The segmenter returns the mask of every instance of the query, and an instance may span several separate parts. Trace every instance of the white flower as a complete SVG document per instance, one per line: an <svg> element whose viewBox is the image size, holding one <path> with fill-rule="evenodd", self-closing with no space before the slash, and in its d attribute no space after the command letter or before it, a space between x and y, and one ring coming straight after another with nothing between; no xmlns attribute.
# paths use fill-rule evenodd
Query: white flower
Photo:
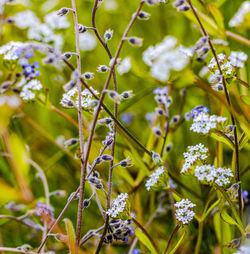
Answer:
<svg viewBox="0 0 250 254"><path fill-rule="evenodd" d="M126 193L123 193L119 194L117 198L114 200L113 200L111 208L106 212L110 217L115 218L121 213L123 212L127 204L128 194Z"/></svg>
<svg viewBox="0 0 250 254"><path fill-rule="evenodd" d="M35 93L34 93L31 91L27 89L28 90L22 90L20 94L20 97L24 100L31 100L35 98Z"/></svg>
<svg viewBox="0 0 250 254"><path fill-rule="evenodd" d="M192 202L187 199L183 199L179 202L178 202L174 205L177 209L175 210L175 214L176 218L180 223L184 224L188 224L193 218L195 214L191 209L196 206L196 205L192 203Z"/></svg>
<svg viewBox="0 0 250 254"><path fill-rule="evenodd" d="M91 51L95 48L97 44L96 37L92 34L87 31L88 32L82 33L79 35L79 45L81 50L86 51Z"/></svg>
<svg viewBox="0 0 250 254"><path fill-rule="evenodd" d="M189 171L192 166L199 161L203 161L207 159L208 149L204 145L200 143L200 144L193 146L188 146L187 148L187 152L184 152L184 156L185 162L182 168L181 173L185 173Z"/></svg>
<svg viewBox="0 0 250 254"><path fill-rule="evenodd" d="M75 87L63 94L63 97L60 103L63 107L72 107L75 105L77 108L78 106L78 94L77 87ZM84 89L81 94L82 95L81 100L82 107L87 108L92 108L93 104L95 104L95 100L92 95L89 91L88 89ZM97 91L91 87L90 88L96 96L97 95L99 94L98 91Z"/></svg>
<svg viewBox="0 0 250 254"><path fill-rule="evenodd" d="M215 168L215 166L207 165L203 165L201 166L196 166L195 171L195 178L196 176L199 181L204 181L205 183L209 183L214 182L220 186L226 185L226 184L230 183L230 177L232 177L234 176L230 168L224 169L226 168Z"/></svg>
<svg viewBox="0 0 250 254"><path fill-rule="evenodd" d="M228 120L227 119L226 117L222 117L214 115L210 115L204 112L200 112L197 116L194 117L192 125L190 128L193 132L205 134L209 133L211 129L215 129L216 128L218 123L223 123Z"/></svg>
<svg viewBox="0 0 250 254"><path fill-rule="evenodd" d="M15 25L20 28L22 29L26 29L26 28L38 26L40 25L40 21L34 12L33 12L29 10L25 10L27 11L20 12L16 14L16 15L12 17L15 21Z"/></svg>
<svg viewBox="0 0 250 254"><path fill-rule="evenodd" d="M121 75L123 75L125 73L129 72L129 71L131 68L131 58L129 57L128 57L124 58L124 59L117 68L118 73Z"/></svg>
<svg viewBox="0 0 250 254"><path fill-rule="evenodd" d="M170 70L181 71L187 64L191 53L190 49L185 48L181 46L176 47L177 43L177 39L175 37L167 36L163 41L155 46L156 47L150 46L143 54L143 60L147 65L151 66L151 75L155 78L163 82L169 80Z"/></svg>
<svg viewBox="0 0 250 254"><path fill-rule="evenodd" d="M236 27L240 26L243 22L245 18L246 14L250 12L250 1L247 1L243 2L241 6L237 12L229 22L229 26L232 27Z"/></svg>
<svg viewBox="0 0 250 254"><path fill-rule="evenodd" d="M243 68L244 66L244 62L246 62L248 58L248 56L243 52L238 52L232 51L229 57L229 58L231 65L235 66L236 67Z"/></svg>
<svg viewBox="0 0 250 254"><path fill-rule="evenodd" d="M145 185L147 190L149 191L151 188L152 187L158 182L158 180L160 177L164 172L165 171L163 166L155 170L155 172L151 174L149 179L147 181Z"/></svg>
<svg viewBox="0 0 250 254"><path fill-rule="evenodd" d="M32 80L26 84L25 85L23 89L39 90L40 90L42 89L42 85L40 81L35 79Z"/></svg>
<svg viewBox="0 0 250 254"><path fill-rule="evenodd" d="M18 57L16 53L17 50L21 48L24 44L21 42L16 42L12 41L7 44L2 46L1 48L0 46L0 55L4 55L4 59L7 60L14 60L18 59Z"/></svg>
<svg viewBox="0 0 250 254"><path fill-rule="evenodd" d="M45 23L53 29L65 29L69 27L70 23L68 21L67 16L59 16L56 11L55 11L46 15L44 18Z"/></svg>

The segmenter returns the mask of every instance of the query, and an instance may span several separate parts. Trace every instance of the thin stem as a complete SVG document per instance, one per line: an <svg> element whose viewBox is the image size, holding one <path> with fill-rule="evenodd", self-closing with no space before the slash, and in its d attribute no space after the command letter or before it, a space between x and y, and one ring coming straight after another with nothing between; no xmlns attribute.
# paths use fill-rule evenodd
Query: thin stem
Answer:
<svg viewBox="0 0 250 254"><path fill-rule="evenodd" d="M82 102L81 91L81 83L79 79L77 83L78 93L78 121L79 129L80 149L81 169L81 174L80 189L84 182L85 185L85 181L86 167L84 169L84 162L83 164L84 158L84 149L82 123L82 105L81 100ZM81 62L80 57L79 36L79 32L77 14L75 0L72 0L72 6L74 19L75 33L76 50L77 56L77 69L79 73L79 76L81 73ZM76 240L76 244L79 245L81 229L81 223L83 204L81 198L79 201L78 214L77 219Z"/></svg>
<svg viewBox="0 0 250 254"><path fill-rule="evenodd" d="M79 192L80 188L78 188L74 194L75 195L72 195L70 199L69 199L67 203L57 218L52 225L43 241L39 247L36 253L40 253L49 236L52 232L54 228L58 223L64 214L71 203L77 195Z"/></svg>
<svg viewBox="0 0 250 254"><path fill-rule="evenodd" d="M12 216L8 215L0 215L0 219L8 219L13 220L17 222L21 223L26 226L36 230L42 230L42 228L37 227L32 225L32 224L27 223L23 220L17 217Z"/></svg>
<svg viewBox="0 0 250 254"><path fill-rule="evenodd" d="M200 247L202 239L203 231L203 222L199 222L198 235L197 244L196 242L195 250L195 254L199 254L200 252Z"/></svg>
<svg viewBox="0 0 250 254"><path fill-rule="evenodd" d="M98 7L98 0L95 0L95 1L92 13L92 25L95 29L94 31L98 39L103 46L107 53L110 59L112 59L112 55L107 45L102 38L98 32L95 21L96 12ZM107 205L107 210L110 209L111 198L112 184L112 179L114 162L115 161L111 160L109 169L108 186ZM97 248L96 253L100 253L99 252L104 241L105 236L108 228L109 217L107 214L106 217L103 233L100 240ZM116 123L114 123L113 131L114 133L114 140L112 144L111 151L111 155L114 159L115 142L116 138ZM117 93L117 84L115 70L113 72L114 89ZM115 119L117 119L118 107L117 103L114 103L114 115Z"/></svg>
<svg viewBox="0 0 250 254"><path fill-rule="evenodd" d="M141 1L141 2L138 9L136 13L133 17L125 31L123 36L121 40L115 55L113 63L110 69L109 74L101 94L97 108L95 110L93 120L91 125L90 132L88 140L86 144L86 149L84 159L82 179L80 187L80 193L78 211L77 228L76 237L76 241L79 246L80 233L82 218L83 200L85 188L85 181L86 169L89 156L92 142L99 113L101 109L101 105L104 99L106 93L104 92L108 87L111 79L112 73L115 67L117 59L118 58L124 42L123 38L126 37L134 22L142 7L145 1Z"/></svg>
<svg viewBox="0 0 250 254"><path fill-rule="evenodd" d="M180 229L180 225L178 223L170 237L170 239L168 241L167 246L164 252L164 254L167 254L171 243L175 235L178 231Z"/></svg>
<svg viewBox="0 0 250 254"><path fill-rule="evenodd" d="M33 252L22 250L20 248L20 250L16 248L1 247L0 246L0 251L7 252L20 253L31 254L35 254L35 252Z"/></svg>
<svg viewBox="0 0 250 254"><path fill-rule="evenodd" d="M250 86L247 82L246 82L240 79L236 76L234 76L235 79L244 86L248 88L249 90Z"/></svg>
<svg viewBox="0 0 250 254"><path fill-rule="evenodd" d="M139 140L122 125L107 107L103 102L104 101L100 102L100 97L99 99L96 95L90 88L85 81L81 78L80 77L80 81L85 88L88 89L88 90L95 99L98 100L102 107L106 112L112 119L122 131L134 141L144 152L150 155L151 155L151 152L147 150L145 146L141 144ZM73 71L75 70L73 66L66 60L65 59L63 60L69 68Z"/></svg>
<svg viewBox="0 0 250 254"><path fill-rule="evenodd" d="M240 183L240 174L239 159L239 155L238 140L236 123L235 119L232 113L230 112L232 124L235 126L234 131L234 137L235 143L234 148L235 146L236 160L236 181ZM228 91L227 88L224 76L220 66L216 52L209 37L208 38L208 40L209 46L212 52L218 68L220 75L222 75L222 81L225 93L225 96L229 107L231 107L231 104ZM208 36L208 33L206 31L203 25L202 24L200 19L194 7L191 2L191 0L187 0L199 24L204 35L204 36ZM238 190L239 204L239 210L240 218L242 218L242 212L243 214L242 208L242 204L241 199L242 201L241 188L241 183Z"/></svg>

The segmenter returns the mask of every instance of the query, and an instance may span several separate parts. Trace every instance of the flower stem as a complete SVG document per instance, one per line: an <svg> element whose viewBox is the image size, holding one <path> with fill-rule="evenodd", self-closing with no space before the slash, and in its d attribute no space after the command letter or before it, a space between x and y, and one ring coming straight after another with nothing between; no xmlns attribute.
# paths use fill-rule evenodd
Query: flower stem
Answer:
<svg viewBox="0 0 250 254"><path fill-rule="evenodd" d="M164 252L164 254L167 254L171 243L175 235L178 231L180 229L180 225L178 223L170 237L170 239L168 241L167 246Z"/></svg>
<svg viewBox="0 0 250 254"><path fill-rule="evenodd" d="M239 159L239 155L238 140L236 123L235 119L232 113L230 112L232 124L234 125L234 137L235 145L234 145L236 156L236 181L240 183L240 174ZM228 91L227 88L225 79L220 66L216 52L209 37L208 38L208 40L209 46L212 52L218 68L220 75L222 75L222 81L228 106L231 108L231 104ZM197 12L191 2L191 0L187 0L199 24L201 29L204 36L208 36L208 33L207 32L202 24ZM239 204L239 213L241 219L242 217L242 202L241 187L241 183L238 190Z"/></svg>

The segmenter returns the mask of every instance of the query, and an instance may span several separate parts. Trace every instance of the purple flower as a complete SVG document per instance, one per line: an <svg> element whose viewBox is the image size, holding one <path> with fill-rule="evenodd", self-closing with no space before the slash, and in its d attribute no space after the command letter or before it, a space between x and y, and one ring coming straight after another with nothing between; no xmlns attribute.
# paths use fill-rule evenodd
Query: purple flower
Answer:
<svg viewBox="0 0 250 254"><path fill-rule="evenodd" d="M128 241L128 237L126 237L123 239L123 243L127 243Z"/></svg>
<svg viewBox="0 0 250 254"><path fill-rule="evenodd" d="M29 74L33 72L34 70L33 66L31 65L26 65L28 66L24 66L24 70L25 74Z"/></svg>
<svg viewBox="0 0 250 254"><path fill-rule="evenodd" d="M122 122L126 124L130 124L132 122L134 115L131 113L125 113L123 114L122 114L121 118Z"/></svg>
<svg viewBox="0 0 250 254"><path fill-rule="evenodd" d="M40 66L38 62L36 60L33 64L34 69L35 68L39 68Z"/></svg>
<svg viewBox="0 0 250 254"><path fill-rule="evenodd" d="M135 233L133 226L130 225L129 227L130 231L129 235L132 237Z"/></svg>
<svg viewBox="0 0 250 254"><path fill-rule="evenodd" d="M140 254L140 250L137 248L135 248L132 253L133 254Z"/></svg>

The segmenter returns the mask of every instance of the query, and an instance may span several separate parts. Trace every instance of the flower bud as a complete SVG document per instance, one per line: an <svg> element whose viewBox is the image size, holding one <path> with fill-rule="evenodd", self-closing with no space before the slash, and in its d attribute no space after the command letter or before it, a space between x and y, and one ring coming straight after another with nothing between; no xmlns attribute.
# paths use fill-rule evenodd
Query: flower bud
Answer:
<svg viewBox="0 0 250 254"><path fill-rule="evenodd" d="M69 9L65 7L64 7L60 9L57 13L58 16L63 16L68 14Z"/></svg>
<svg viewBox="0 0 250 254"><path fill-rule="evenodd" d="M87 31L89 29L87 27L82 25L83 24L78 24L78 29L79 33L83 33Z"/></svg>

